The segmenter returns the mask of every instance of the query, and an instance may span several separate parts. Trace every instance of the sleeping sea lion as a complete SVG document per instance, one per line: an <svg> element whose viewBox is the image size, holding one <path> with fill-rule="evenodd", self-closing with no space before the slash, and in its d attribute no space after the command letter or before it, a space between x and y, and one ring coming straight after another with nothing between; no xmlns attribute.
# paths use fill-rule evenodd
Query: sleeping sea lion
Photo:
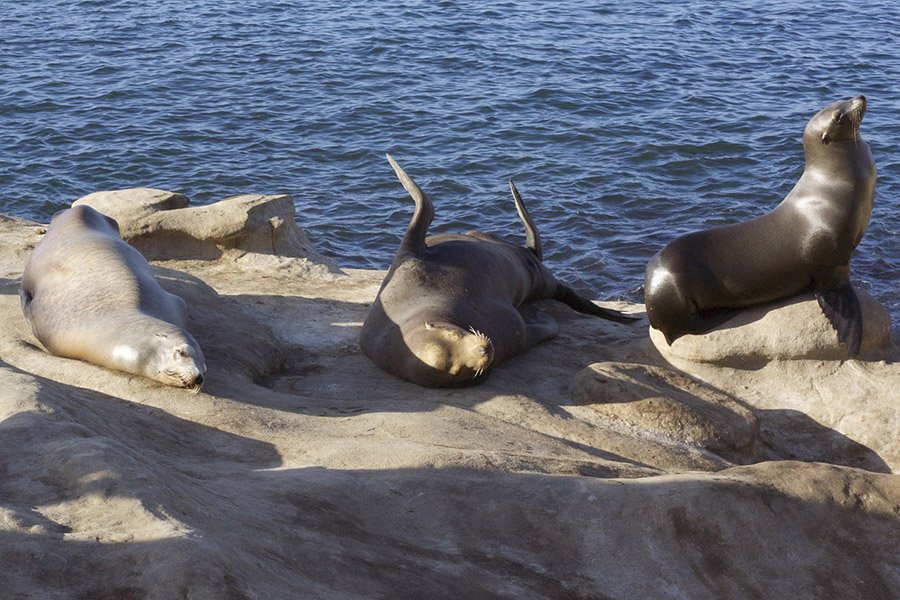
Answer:
<svg viewBox="0 0 900 600"><path fill-rule="evenodd" d="M149 378L169 385L199 390L206 370L202 352L197 342L185 329L186 306L182 299L163 290L153 276L150 266L144 257L120 238L117 222L88 206L80 205L58 212L52 219L46 234L34 250L25 267L20 290L23 312L36 338L51 354L85 361Z"/></svg>
<svg viewBox="0 0 900 600"><path fill-rule="evenodd" d="M361 332L360 343L363 353L384 370L398 377L428 387L452 387L478 384L486 378L492 366L556 335L559 329L553 318L527 304L532 301L549 298L564 302L577 311L620 322L638 320L619 312L602 308L583 298L555 278L543 265L540 237L514 184L510 186L518 213L525 226L526 243L524 247L481 233L426 235L434 215L433 204L424 192L388 154L389 162L416 204L414 214Z"/></svg>

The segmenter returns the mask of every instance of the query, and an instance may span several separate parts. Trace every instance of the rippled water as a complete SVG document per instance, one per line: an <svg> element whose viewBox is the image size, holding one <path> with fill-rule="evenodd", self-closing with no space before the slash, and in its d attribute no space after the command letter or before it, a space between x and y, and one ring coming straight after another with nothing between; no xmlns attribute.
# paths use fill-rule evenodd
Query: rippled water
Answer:
<svg viewBox="0 0 900 600"><path fill-rule="evenodd" d="M812 113L833 100L865 93L870 108L861 130L871 147L880 173L872 221L852 263L854 281L896 310L900 302L897 233L900 228L900 59L897 52L900 8L893 0L817 5L813 2L553 2L324 2L43 0L39 2L0 2L0 212L43 220L78 197L97 190L145 186L183 192L200 204L245 192L293 194L300 222L320 248L346 266L386 268L413 209L383 156L390 151L436 202L434 232L480 229L522 238L506 180L512 176L528 204L545 240L545 262L564 279L596 297L626 296L641 284L647 259L677 233L745 219L773 208L793 186L802 171L801 131Z"/></svg>

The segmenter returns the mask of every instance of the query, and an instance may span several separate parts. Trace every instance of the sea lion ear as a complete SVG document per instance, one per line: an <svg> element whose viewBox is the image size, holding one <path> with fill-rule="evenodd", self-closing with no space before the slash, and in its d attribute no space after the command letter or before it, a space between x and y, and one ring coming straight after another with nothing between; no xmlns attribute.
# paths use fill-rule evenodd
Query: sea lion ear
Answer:
<svg viewBox="0 0 900 600"><path fill-rule="evenodd" d="M434 324L426 321L424 324L425 329L428 330L433 330L434 328Z"/></svg>
<svg viewBox="0 0 900 600"><path fill-rule="evenodd" d="M831 139L828 132L827 131L822 134L822 139L821 137L822 142L824 145L828 145L831 141Z"/></svg>

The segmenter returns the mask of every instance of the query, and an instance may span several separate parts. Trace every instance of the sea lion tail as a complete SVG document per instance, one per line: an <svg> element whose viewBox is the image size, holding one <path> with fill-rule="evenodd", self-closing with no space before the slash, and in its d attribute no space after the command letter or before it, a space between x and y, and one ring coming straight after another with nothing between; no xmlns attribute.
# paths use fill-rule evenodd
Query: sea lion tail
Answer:
<svg viewBox="0 0 900 600"><path fill-rule="evenodd" d="M532 251L540 261L542 258L542 249L540 236L520 195L512 180L510 178L509 183L517 211L525 227L526 235L526 247Z"/></svg>
<svg viewBox="0 0 900 600"><path fill-rule="evenodd" d="M621 312L601 307L582 297L566 285L558 284L553 299L564 303L580 313L587 314L622 323L630 323L642 320L638 317L634 317Z"/></svg>
<svg viewBox="0 0 900 600"><path fill-rule="evenodd" d="M415 211L401 242L400 253L404 250L411 251L416 254L423 253L426 247L425 242L427 231L434 217L433 203L425 193L389 154L385 154L387 159L404 187L415 202Z"/></svg>

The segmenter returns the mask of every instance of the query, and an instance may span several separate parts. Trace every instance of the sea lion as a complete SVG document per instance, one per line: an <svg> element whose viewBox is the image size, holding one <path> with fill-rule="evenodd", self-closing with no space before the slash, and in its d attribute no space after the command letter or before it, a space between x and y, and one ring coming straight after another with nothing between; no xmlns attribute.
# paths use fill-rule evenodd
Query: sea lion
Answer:
<svg viewBox="0 0 900 600"><path fill-rule="evenodd" d="M858 300L849 280L849 258L862 237L870 219L876 181L876 169L868 146L858 133L867 105L864 95L830 104L813 116L804 129L805 170L794 188L773 211L742 223L718 227L678 237L651 258L646 269L644 291L650 325L664 333L669 344L682 335L704 333L729 319L741 308L813 290L820 306L852 356L858 355L862 334L862 318Z"/></svg>
<svg viewBox="0 0 900 600"><path fill-rule="evenodd" d="M185 329L186 305L182 299L163 290L153 276L150 266L141 254L121 239L116 221L86 205L80 205L55 213L44 237L36 247L26 264L19 293L24 314L36 338L51 354L78 359L145 377L173 386L192 388L199 392L206 366L198 342Z"/></svg>
<svg viewBox="0 0 900 600"><path fill-rule="evenodd" d="M540 237L514 184L510 186L518 213L525 226L526 246L522 247L479 232L425 236L435 213L431 200L388 154L387 159L415 203L415 211L374 303L362 327L360 338L361 349L375 364L396 376L427 387L455 387L479 384L486 378L492 366L556 335L559 329L552 317L529 306L528 302L549 298L564 302L577 311L621 322L637 320L624 314L597 306L558 281L543 265Z"/></svg>

